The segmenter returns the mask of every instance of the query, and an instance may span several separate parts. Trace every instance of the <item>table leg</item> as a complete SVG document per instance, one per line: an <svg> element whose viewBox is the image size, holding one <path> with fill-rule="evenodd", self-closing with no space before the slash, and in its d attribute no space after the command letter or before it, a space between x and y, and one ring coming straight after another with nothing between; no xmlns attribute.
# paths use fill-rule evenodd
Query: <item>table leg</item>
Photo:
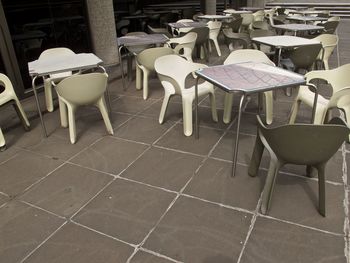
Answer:
<svg viewBox="0 0 350 263"><path fill-rule="evenodd" d="M108 105L109 113L113 112L112 111L111 104L111 101L109 89L107 84L106 90ZM106 70L103 66L99 65L98 67L102 69L104 72L105 74L106 72Z"/></svg>
<svg viewBox="0 0 350 263"><path fill-rule="evenodd" d="M121 49L124 47L122 46L118 48L119 61L120 65L122 80L123 86L123 90L126 90L125 80L124 73L123 62L122 64Z"/></svg>
<svg viewBox="0 0 350 263"><path fill-rule="evenodd" d="M198 139L199 137L199 129L198 112L198 88L199 76L197 76L195 86L195 139Z"/></svg>
<svg viewBox="0 0 350 263"><path fill-rule="evenodd" d="M32 77L32 86L35 97L35 99L39 116L42 128L43 133L46 138L47 136L48 138L46 129L42 115L41 110L40 102L39 101L37 92L36 88L35 81L37 77L36 75L33 79Z"/></svg>
<svg viewBox="0 0 350 263"><path fill-rule="evenodd" d="M240 99L239 107L237 124L236 135L236 139L234 143L233 156L232 173L231 177L235 176L237 161L238 150L239 142L240 123L241 121L242 108L245 97L245 93L244 95L243 93Z"/></svg>
<svg viewBox="0 0 350 263"><path fill-rule="evenodd" d="M317 102L318 96L318 92L317 88L314 84L308 83L309 84L305 84L315 93L314 99L312 113L311 123L314 123L315 116L316 112Z"/></svg>

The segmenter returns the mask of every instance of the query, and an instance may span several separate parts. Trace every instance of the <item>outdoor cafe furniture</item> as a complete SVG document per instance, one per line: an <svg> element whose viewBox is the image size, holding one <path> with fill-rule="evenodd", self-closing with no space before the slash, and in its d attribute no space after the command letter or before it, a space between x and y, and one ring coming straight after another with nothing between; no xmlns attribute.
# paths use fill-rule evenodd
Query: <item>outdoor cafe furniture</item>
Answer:
<svg viewBox="0 0 350 263"><path fill-rule="evenodd" d="M122 61L121 51L123 48L127 48L129 50L133 51L135 54L140 52L146 48L152 45L157 45L166 43L169 39L168 37L163 34L147 34L143 32L142 33L144 34L133 34L117 38L118 51L119 55L119 60L121 67L121 72L124 91L126 88L126 86L124 74L124 69ZM128 70L129 76L131 71L130 64L130 62L129 65Z"/></svg>
<svg viewBox="0 0 350 263"><path fill-rule="evenodd" d="M237 10L231 9L227 9L222 12L226 14L231 14L232 16L232 14L236 15L247 14L252 14L252 11L246 10Z"/></svg>
<svg viewBox="0 0 350 263"><path fill-rule="evenodd" d="M68 55L52 58L39 59L28 63L29 73L32 79L32 85L35 97L38 112L44 136L47 137L47 133L45 125L42 116L40 103L38 98L36 81L39 77L43 78L52 74L56 74L71 71L87 70L88 69L101 68L104 72L104 68L102 66L103 61L95 55L91 53L81 53L79 54L74 54ZM110 100L109 95L107 90L108 101L110 107Z"/></svg>
<svg viewBox="0 0 350 263"><path fill-rule="evenodd" d="M201 15L197 16L197 18L207 20L213 21L228 20L232 20L233 18L232 16L222 15Z"/></svg>
<svg viewBox="0 0 350 263"><path fill-rule="evenodd" d="M251 49L241 49L233 51L224 61L224 65L227 65L248 62L255 62L264 63L272 66L276 66L262 51ZM231 121L232 108L233 104L233 93L228 93L228 91L225 95L224 105L223 122L227 124ZM265 100L266 123L271 124L273 120L273 95L272 91L264 92Z"/></svg>
<svg viewBox="0 0 350 263"><path fill-rule="evenodd" d="M325 10L298 10L288 9L289 13L292 14L297 14L305 16L314 15L324 14L325 15L329 15L329 11Z"/></svg>
<svg viewBox="0 0 350 263"><path fill-rule="evenodd" d="M218 36L220 32L222 24L222 22L216 21L209 21L207 24L210 31L209 32L209 39L213 41L218 55L219 57L221 56L221 52L220 47L218 41ZM209 52L211 52L211 46L209 41Z"/></svg>
<svg viewBox="0 0 350 263"><path fill-rule="evenodd" d="M295 21L302 22L306 24L308 22L323 21L327 21L328 19L323 17L309 16L287 16L286 19L289 20Z"/></svg>
<svg viewBox="0 0 350 263"><path fill-rule="evenodd" d="M273 47L275 48L275 55L274 64L279 65L281 53L283 49L292 49L301 46L320 44L319 40L302 38L303 37L291 36L284 35L280 36L276 36L260 37L252 38L252 41L258 44L261 44Z"/></svg>
<svg viewBox="0 0 350 263"><path fill-rule="evenodd" d="M232 176L236 175L235 174L239 141L240 126L243 104L247 96L256 93L260 94L262 92L283 88L305 84L304 76L273 66L264 63L249 62L245 63L224 65L210 67L201 69L196 71L197 76L195 88L195 122L196 126L195 133L196 138L199 138L198 102L198 83L199 79L203 79L211 83L226 92L240 94L236 134L236 138L233 149L233 155ZM317 100L317 96L315 96L315 105ZM317 95L317 90L314 91ZM260 104L257 108L260 109Z"/></svg>
<svg viewBox="0 0 350 263"><path fill-rule="evenodd" d="M313 25L307 24L285 24L281 25L272 25L273 28L285 31L289 31L293 32L294 36L296 36L298 32L307 32L312 31L323 30L324 28L324 26Z"/></svg>
<svg viewBox="0 0 350 263"><path fill-rule="evenodd" d="M323 125L307 124L289 124L271 128L265 126L258 116L258 133L248 172L249 176L257 176L263 152L265 148L270 153L270 161L269 168L262 195L261 212L266 215L271 205L272 195L279 169L287 163L307 166L307 173L310 174L312 167L318 170L318 192L319 203L318 208L319 212L322 216L326 216L325 193L325 168L328 160L334 155L345 140L350 130L341 119L335 118L328 123Z"/></svg>
<svg viewBox="0 0 350 263"><path fill-rule="evenodd" d="M322 49L319 54L316 60L322 62L323 69L329 70L329 65L328 61L334 50L337 47L338 43L338 37L337 35L329 34L322 34L318 36L313 39L320 41L322 45Z"/></svg>
<svg viewBox="0 0 350 263"><path fill-rule="evenodd" d="M12 84L9 78L4 74L0 73L0 85L3 89L0 88L0 106L2 106L8 104L12 104L17 114L20 119L25 130L28 131L30 126L30 124L24 111L20 102L17 97ZM0 127L0 151L4 150L6 148L6 144L5 139L2 132Z"/></svg>
<svg viewBox="0 0 350 263"><path fill-rule="evenodd" d="M217 123L218 119L216 108L216 103L214 89L213 85L207 81L200 84L197 83L196 90L194 86L190 87L186 86L186 77L199 69L207 67L206 65L197 63L190 62L177 55L166 55L168 56L163 56L157 59L155 63L155 69L164 88L165 93L159 117L159 123L163 123L167 107L171 96L174 95L180 95L182 99L183 117L183 131L186 136L191 136L193 131L192 116L193 102L195 97L209 95L211 106L212 119Z"/></svg>
<svg viewBox="0 0 350 263"><path fill-rule="evenodd" d="M154 64L156 59L162 56L167 55L174 54L174 50L168 47L154 47L156 48L152 48L146 49L137 54L136 59L136 89L143 89L143 98L145 101L148 97L148 83L149 75L153 72L155 72ZM143 74L143 79L142 77Z"/></svg>
<svg viewBox="0 0 350 263"><path fill-rule="evenodd" d="M314 122L316 124L320 124L324 123L327 119L327 115L331 109L336 108L341 110L345 113L345 117L347 121L349 128L350 126L350 64L347 64L331 70L322 70L312 71L306 74L305 76L308 83L315 79L321 79L327 81L328 84L330 84L332 91L332 95L330 99L327 99L320 95L317 104ZM294 123L296 119L300 104L303 103L308 106L313 106L312 102L315 96L316 95L305 86L301 86L295 99L294 103L292 107L292 111L290 119L290 123ZM349 140L350 142L350 135Z"/></svg>
<svg viewBox="0 0 350 263"><path fill-rule="evenodd" d="M192 62L192 55L196 42L197 37L197 33L193 32L191 32L181 37L173 38L169 39L166 44L173 48L175 53L183 57L187 60L191 62Z"/></svg>

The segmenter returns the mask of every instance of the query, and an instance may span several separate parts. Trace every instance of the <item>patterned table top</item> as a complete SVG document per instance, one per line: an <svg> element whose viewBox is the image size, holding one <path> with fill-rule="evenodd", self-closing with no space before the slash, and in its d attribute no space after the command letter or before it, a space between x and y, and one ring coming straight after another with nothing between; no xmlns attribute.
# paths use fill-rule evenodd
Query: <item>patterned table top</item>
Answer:
<svg viewBox="0 0 350 263"><path fill-rule="evenodd" d="M206 23L200 22L177 22L175 23L169 23L168 25L173 28L193 28L206 27L207 25Z"/></svg>
<svg viewBox="0 0 350 263"><path fill-rule="evenodd" d="M202 16L198 16L198 18L203 19L217 20L224 19L233 19L233 17L229 15L200 15Z"/></svg>
<svg viewBox="0 0 350 263"><path fill-rule="evenodd" d="M148 34L146 35L137 35L125 36L117 38L118 47L119 46L124 46L128 47L135 46L143 45L160 44L164 43L169 40L169 38L163 34Z"/></svg>
<svg viewBox="0 0 350 263"><path fill-rule="evenodd" d="M281 35L277 36L259 37L257 37L252 39L252 41L258 43L279 48L291 48L300 46L321 44L318 40L312 39L308 39L300 37L294 36Z"/></svg>
<svg viewBox="0 0 350 263"><path fill-rule="evenodd" d="M329 19L324 17L310 16L287 16L286 19L290 20L303 21L305 22L310 21L326 21Z"/></svg>
<svg viewBox="0 0 350 263"><path fill-rule="evenodd" d="M274 89L305 84L304 76L296 73L273 66L262 63L248 62L246 63L242 63L236 64L215 66L206 68L196 71L196 74L227 92L235 92L240 91L248 94L251 93L262 92Z"/></svg>
<svg viewBox="0 0 350 263"><path fill-rule="evenodd" d="M273 25L274 28L282 29L286 30L295 31L304 31L317 30L321 30L325 28L323 26L319 26L306 24L284 24L282 25Z"/></svg>

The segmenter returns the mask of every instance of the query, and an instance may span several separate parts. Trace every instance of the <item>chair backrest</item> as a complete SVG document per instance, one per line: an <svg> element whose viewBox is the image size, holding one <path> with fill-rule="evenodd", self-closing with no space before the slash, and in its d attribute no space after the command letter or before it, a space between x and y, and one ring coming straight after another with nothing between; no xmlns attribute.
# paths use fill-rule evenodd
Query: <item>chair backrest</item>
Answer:
<svg viewBox="0 0 350 263"><path fill-rule="evenodd" d="M108 75L105 73L89 73L87 74L73 75L64 79L56 85L56 90L59 96L73 104L78 105L87 105L95 103L103 94L105 92L107 85L107 81Z"/></svg>
<svg viewBox="0 0 350 263"><path fill-rule="evenodd" d="M243 26L247 26L251 24L253 22L254 18L253 14L249 13L245 13L241 14L242 19L243 17L242 24Z"/></svg>
<svg viewBox="0 0 350 263"><path fill-rule="evenodd" d="M197 33L196 44L196 45L200 45L205 43L209 38L209 28L207 27L200 27L198 28L192 28L189 32L189 33L192 32Z"/></svg>
<svg viewBox="0 0 350 263"><path fill-rule="evenodd" d="M328 34L334 34L339 24L339 21L326 21L326 22L321 24L324 28L324 32Z"/></svg>
<svg viewBox="0 0 350 263"><path fill-rule="evenodd" d="M343 121L338 118L335 119L330 122L331 124L320 125L310 124L289 124L273 128L269 128L264 125L259 117L258 118L259 134L264 138L271 149L276 155L280 159L288 163L310 165L314 165L326 162L335 154L341 145L348 137L350 130Z"/></svg>
<svg viewBox="0 0 350 263"><path fill-rule="evenodd" d="M230 54L226 59L224 62L224 65L240 63L249 62L260 62L275 66L275 64L261 51L253 49L239 49L241 50L236 50L230 53Z"/></svg>
<svg viewBox="0 0 350 263"><path fill-rule="evenodd" d="M318 36L313 39L320 41L322 45L322 49L318 56L318 59L328 59L337 45L338 43L338 36L333 34L322 34Z"/></svg>
<svg viewBox="0 0 350 263"><path fill-rule="evenodd" d="M338 16L331 16L333 17L329 17L327 21L340 21L340 17Z"/></svg>
<svg viewBox="0 0 350 263"><path fill-rule="evenodd" d="M255 21L264 21L265 14L264 10L259 10L253 13L254 22Z"/></svg>
<svg viewBox="0 0 350 263"><path fill-rule="evenodd" d="M190 32L181 37L173 38L169 39L168 44L178 44L182 46L180 47L187 47L193 49L195 45L197 37L197 33L193 32Z"/></svg>
<svg viewBox="0 0 350 263"><path fill-rule="evenodd" d="M308 72L305 76L307 81L309 82L313 79L323 79L327 81L331 85L333 89L333 93L344 88L345 87L350 86L350 63L341 66L337 68L329 70L320 70L312 71Z"/></svg>
<svg viewBox="0 0 350 263"><path fill-rule="evenodd" d="M209 32L209 37L217 37L220 32L221 26L222 26L222 22L218 21L209 21L207 24L208 27L210 31Z"/></svg>
<svg viewBox="0 0 350 263"><path fill-rule="evenodd" d="M156 48L151 48L144 50L138 54L136 58L139 65L141 65L150 70L154 71L154 63L156 59L162 56L167 55L174 54L174 50L170 48L166 47L154 47Z"/></svg>
<svg viewBox="0 0 350 263"><path fill-rule="evenodd" d="M75 54L71 49L63 47L59 47L57 48L53 48L44 50L40 55L38 59L53 59L58 58L64 56ZM58 78L70 76L73 73L70 71L67 72L51 74L50 73L50 78Z"/></svg>
<svg viewBox="0 0 350 263"><path fill-rule="evenodd" d="M251 25L251 27L253 30L258 29L268 30L270 28L269 24L265 21L254 21Z"/></svg>
<svg viewBox="0 0 350 263"><path fill-rule="evenodd" d="M236 33L240 31L239 30L242 24L243 19L244 18L240 17L238 18L237 18L228 23L225 23L226 27L227 28L233 30L231 31Z"/></svg>
<svg viewBox="0 0 350 263"><path fill-rule="evenodd" d="M168 82L172 84L178 94L182 92L185 88L185 81L187 76L196 70L201 68L208 67L206 65L197 63L190 62L177 55L166 55L159 58L155 60L155 69L162 84Z"/></svg>
<svg viewBox="0 0 350 263"><path fill-rule="evenodd" d="M314 44L316 45L312 45L302 46L298 47L291 52L289 56L294 65L296 70L302 69L309 70L315 61L322 48L322 44Z"/></svg>
<svg viewBox="0 0 350 263"><path fill-rule="evenodd" d="M4 104L2 102L4 99L1 98L9 98L14 95L15 96L16 96L12 83L8 77L4 74L0 73L0 86L4 88L3 91L0 87L0 105ZM7 99L6 102L8 101Z"/></svg>

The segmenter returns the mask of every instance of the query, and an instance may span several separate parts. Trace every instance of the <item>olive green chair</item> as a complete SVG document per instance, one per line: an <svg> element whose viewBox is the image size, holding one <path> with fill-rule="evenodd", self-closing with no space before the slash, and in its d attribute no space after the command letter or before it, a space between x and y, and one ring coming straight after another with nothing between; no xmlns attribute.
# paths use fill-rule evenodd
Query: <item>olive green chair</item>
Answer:
<svg viewBox="0 0 350 263"><path fill-rule="evenodd" d="M261 209L262 214L267 214L271 204L271 199L277 175L281 167L287 163L307 166L307 172L311 172L311 168L316 168L318 172L319 194L319 213L325 217L325 167L327 162L337 151L342 144L346 139L350 130L341 119L337 118L332 119L330 123L325 125L303 124L288 124L273 128L269 128L264 125L258 116L258 133L248 172L249 176L256 176L258 172L264 148L266 148L271 156L268 173L263 191Z"/></svg>

